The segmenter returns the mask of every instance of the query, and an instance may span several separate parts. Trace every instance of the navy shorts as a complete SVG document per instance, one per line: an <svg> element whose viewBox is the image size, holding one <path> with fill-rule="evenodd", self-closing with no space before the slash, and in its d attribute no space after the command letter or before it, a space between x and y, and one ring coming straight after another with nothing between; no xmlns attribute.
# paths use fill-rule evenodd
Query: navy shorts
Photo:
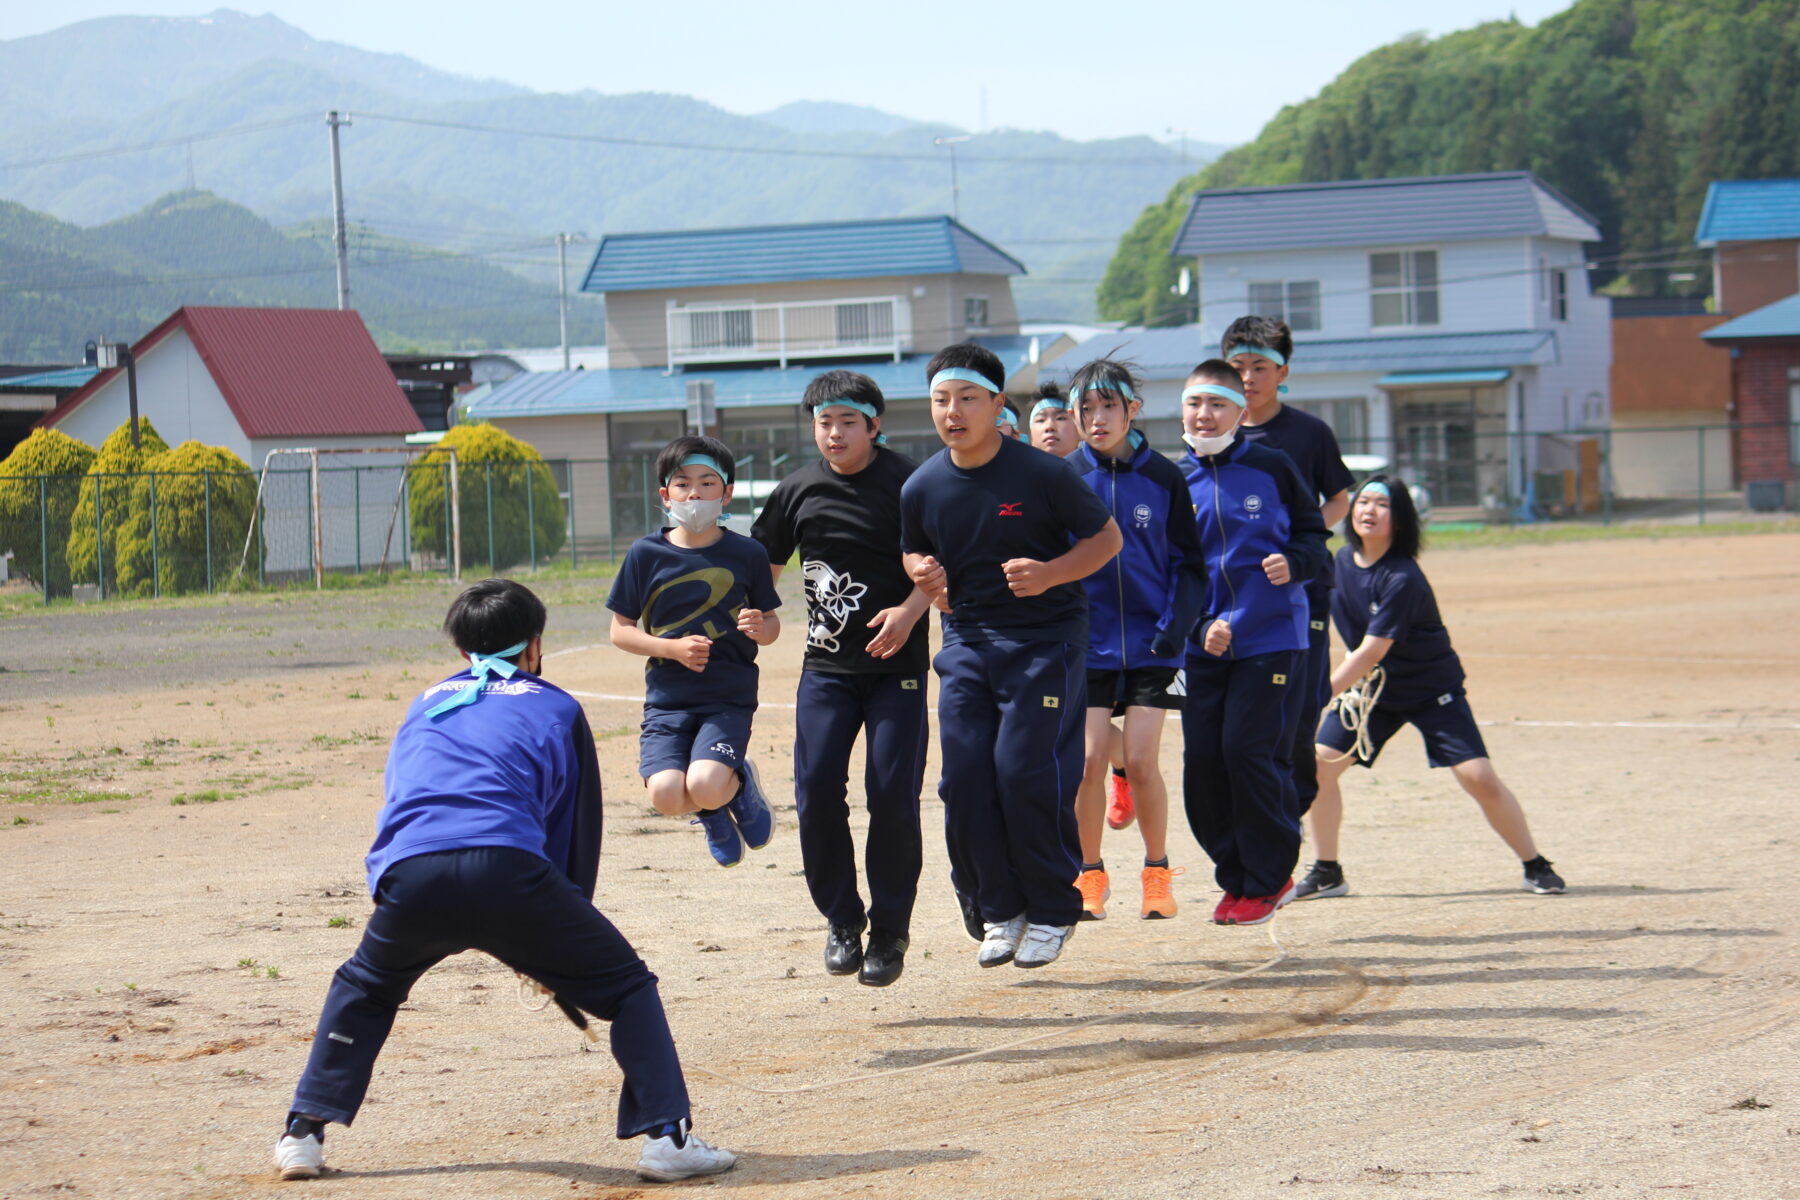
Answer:
<svg viewBox="0 0 1800 1200"><path fill-rule="evenodd" d="M1179 667L1146 666L1121 670L1088 669L1087 674L1087 703L1089 708L1110 708L1112 717L1123 716L1128 707L1144 707L1180 711L1186 692L1184 675Z"/></svg>
<svg viewBox="0 0 1800 1200"><path fill-rule="evenodd" d="M718 761L734 768L741 768L747 754L754 709L748 706L722 706L705 712L659 708L646 705L640 735L640 776L646 779L659 772L671 769L685 771L694 761L709 760Z"/></svg>
<svg viewBox="0 0 1800 1200"><path fill-rule="evenodd" d="M1464 693L1459 691L1399 709L1379 703L1367 723L1370 748L1370 757L1359 765L1372 766L1386 742L1405 725L1410 724L1417 728L1424 740L1430 767L1451 767L1470 760L1487 756L1487 750ZM1355 735L1343 726L1336 708L1326 711L1315 740L1341 754L1349 753L1355 744Z"/></svg>

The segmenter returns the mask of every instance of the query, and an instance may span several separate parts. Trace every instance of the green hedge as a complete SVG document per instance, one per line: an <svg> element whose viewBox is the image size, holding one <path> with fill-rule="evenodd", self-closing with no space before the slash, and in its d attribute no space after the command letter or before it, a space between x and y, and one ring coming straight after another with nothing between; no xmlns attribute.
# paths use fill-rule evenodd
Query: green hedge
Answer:
<svg viewBox="0 0 1800 1200"><path fill-rule="evenodd" d="M34 429L0 465L0 551L13 550L13 570L43 588L46 556L48 560L48 590L54 595L69 595L71 582L67 545L84 479L95 458L94 448L55 429Z"/></svg>
<svg viewBox="0 0 1800 1200"><path fill-rule="evenodd" d="M117 525L115 571L120 592L134 595L175 595L206 590L235 571L256 504L256 479L246 464L230 450L189 440L150 459L130 482L127 516Z"/></svg>
<svg viewBox="0 0 1800 1200"><path fill-rule="evenodd" d="M117 565L119 531L127 517L134 480L130 477L143 470L150 459L170 449L147 419L139 417L140 446L133 446L129 419L105 439L89 467L87 482L83 485L67 537L68 570L74 582L102 584L102 593L109 595L120 586Z"/></svg>
<svg viewBox="0 0 1800 1200"><path fill-rule="evenodd" d="M415 548L442 548L448 559L449 538L446 493L451 448L456 452L459 479L462 567L485 568L490 561L489 528L493 537L492 563L497 570L529 560L534 544L539 561L560 551L565 540L565 511L553 476L534 447L488 424L462 424L448 431L437 447L412 466L409 479L411 529Z"/></svg>

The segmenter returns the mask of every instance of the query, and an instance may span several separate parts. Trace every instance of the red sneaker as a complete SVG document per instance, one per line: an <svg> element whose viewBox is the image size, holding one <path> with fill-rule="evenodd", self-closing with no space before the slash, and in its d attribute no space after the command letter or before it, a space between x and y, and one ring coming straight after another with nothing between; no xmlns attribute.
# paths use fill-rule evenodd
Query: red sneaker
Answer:
<svg viewBox="0 0 1800 1200"><path fill-rule="evenodd" d="M1279 908L1283 907L1293 899L1294 884L1290 878L1278 892L1272 895L1259 897L1245 897L1239 900L1229 914L1227 923L1239 925L1256 925L1268 922Z"/></svg>
<svg viewBox="0 0 1800 1200"><path fill-rule="evenodd" d="M1135 820L1135 809L1131 785L1128 778L1113 772L1109 775L1110 785L1110 802L1106 815L1107 824L1114 830L1124 829Z"/></svg>
<svg viewBox="0 0 1800 1200"><path fill-rule="evenodd" d="M1215 924L1231 924L1231 912L1240 902L1241 898L1225 892L1215 908L1212 919Z"/></svg>

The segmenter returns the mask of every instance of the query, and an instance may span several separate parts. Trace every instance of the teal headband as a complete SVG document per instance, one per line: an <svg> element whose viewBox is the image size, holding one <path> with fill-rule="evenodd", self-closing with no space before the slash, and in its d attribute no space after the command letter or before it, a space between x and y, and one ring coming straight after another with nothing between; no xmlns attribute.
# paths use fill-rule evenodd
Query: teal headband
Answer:
<svg viewBox="0 0 1800 1200"><path fill-rule="evenodd" d="M1039 400L1033 407L1028 419L1034 421L1041 411L1068 411L1068 404L1060 397L1046 397Z"/></svg>
<svg viewBox="0 0 1800 1200"><path fill-rule="evenodd" d="M995 419L996 428L1003 428L1010 422L1017 429L1020 420L1017 413L1010 404L1003 404L1002 409Z"/></svg>
<svg viewBox="0 0 1800 1200"><path fill-rule="evenodd" d="M1387 484L1379 481L1372 481L1367 483L1360 489L1358 494L1378 494L1391 500L1391 493Z"/></svg>
<svg viewBox="0 0 1800 1200"><path fill-rule="evenodd" d="M713 456L702 453L690 453L676 465L675 470L689 466L701 466L709 469L716 473L722 481L726 481L726 474L719 463ZM662 482L665 486L674 472L670 471L670 476L665 477Z"/></svg>
<svg viewBox="0 0 1800 1200"><path fill-rule="evenodd" d="M845 408L862 414L872 422L879 419L881 415L872 405L847 397L838 397L815 406L815 414L830 408ZM878 434L874 439L877 445L887 445L886 434Z"/></svg>
<svg viewBox="0 0 1800 1200"><path fill-rule="evenodd" d="M1085 385L1073 390L1070 397L1070 405L1078 404L1080 397L1087 392L1103 391L1112 392L1133 401L1138 399L1128 382L1115 385L1102 382Z"/></svg>
<svg viewBox="0 0 1800 1200"><path fill-rule="evenodd" d="M997 395L1003 391L1002 387L974 370L958 367L941 369L931 379L929 387L933 391L941 384L948 381L957 380L973 383Z"/></svg>
<svg viewBox="0 0 1800 1200"><path fill-rule="evenodd" d="M510 679L519 668L508 660L522 653L531 644L529 639L491 654L469 653L469 669L475 678L471 683L461 688L452 696L427 710L426 717L436 718L456 708L472 704L478 700L487 682L490 672L499 674L503 679Z"/></svg>
<svg viewBox="0 0 1800 1200"><path fill-rule="evenodd" d="M1263 357L1277 366L1286 366L1286 359L1282 354L1270 348L1247 344L1240 344L1230 347L1225 356L1228 361L1232 358L1245 355L1251 355Z"/></svg>
<svg viewBox="0 0 1800 1200"><path fill-rule="evenodd" d="M1181 394L1181 399L1185 400L1201 395L1213 395L1227 399L1242 409L1248 404L1245 396L1240 392L1221 385L1203 383L1188 386Z"/></svg>

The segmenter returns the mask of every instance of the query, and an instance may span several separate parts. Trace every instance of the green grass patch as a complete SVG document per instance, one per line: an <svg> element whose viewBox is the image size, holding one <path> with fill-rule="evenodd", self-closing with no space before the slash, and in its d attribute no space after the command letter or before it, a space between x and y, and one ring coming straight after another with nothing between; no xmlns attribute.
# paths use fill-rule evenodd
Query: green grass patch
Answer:
<svg viewBox="0 0 1800 1200"><path fill-rule="evenodd" d="M215 788L202 791L180 794L171 798L169 802L171 806L183 806L191 804L206 804L239 799L243 793L222 790Z"/></svg>
<svg viewBox="0 0 1800 1200"><path fill-rule="evenodd" d="M1486 526L1461 523L1427 528L1426 549L1453 550L1568 543L1598 540L1662 540L1676 538L1721 537L1800 533L1800 520L1720 521L1704 525L1634 522L1603 525L1584 522Z"/></svg>

